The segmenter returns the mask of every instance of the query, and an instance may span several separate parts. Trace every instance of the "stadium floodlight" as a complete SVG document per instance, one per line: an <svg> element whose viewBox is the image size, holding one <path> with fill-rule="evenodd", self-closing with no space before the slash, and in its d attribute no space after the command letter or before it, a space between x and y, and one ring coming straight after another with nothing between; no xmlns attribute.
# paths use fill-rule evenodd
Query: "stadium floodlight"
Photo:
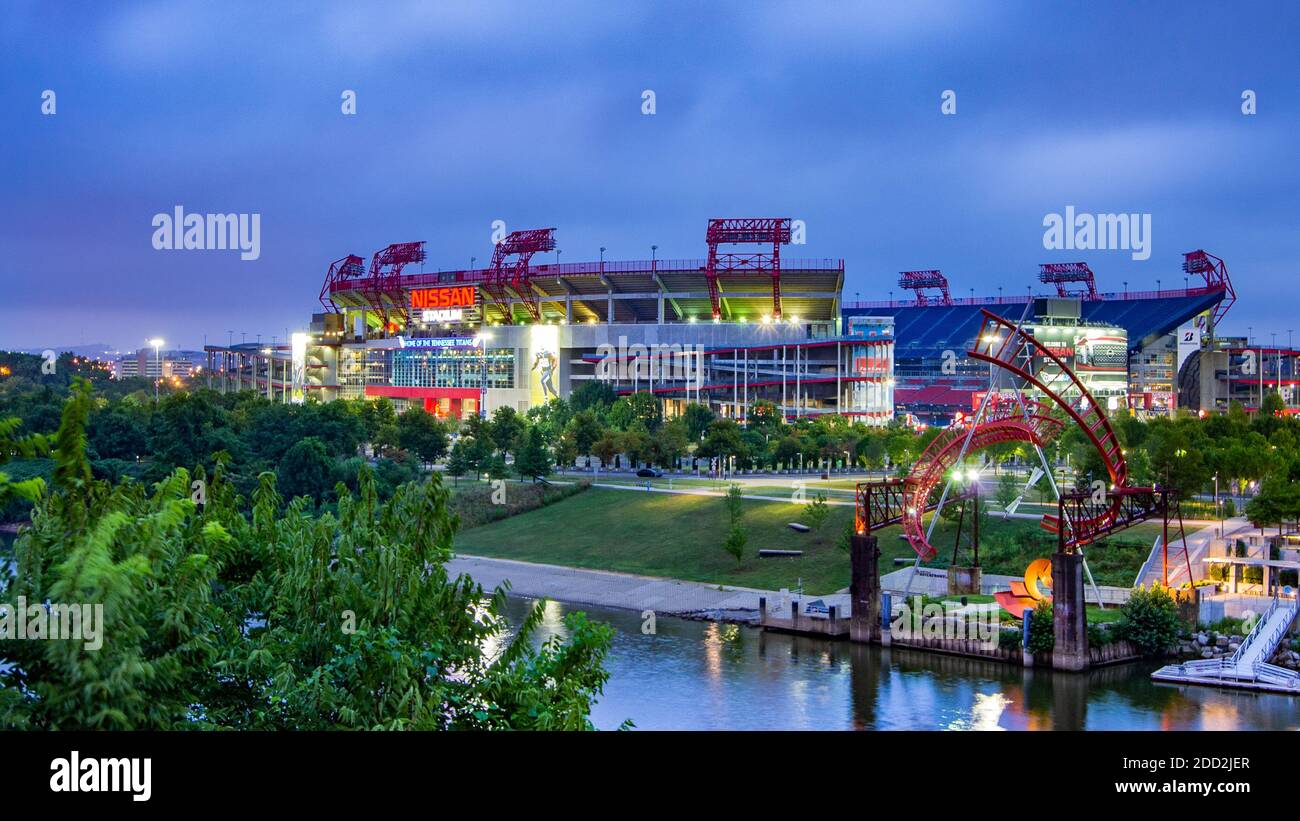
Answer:
<svg viewBox="0 0 1300 821"><path fill-rule="evenodd" d="M158 388L158 383L162 375L160 359L160 347L165 344L163 339L156 337L148 340L148 344L152 345L155 350L155 362L157 373L154 383L155 387L155 403L159 401Z"/></svg>

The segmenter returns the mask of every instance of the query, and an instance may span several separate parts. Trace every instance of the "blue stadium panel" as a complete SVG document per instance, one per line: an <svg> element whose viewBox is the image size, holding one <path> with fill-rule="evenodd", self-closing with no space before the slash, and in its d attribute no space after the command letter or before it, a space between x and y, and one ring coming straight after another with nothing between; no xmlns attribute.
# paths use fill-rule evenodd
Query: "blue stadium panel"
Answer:
<svg viewBox="0 0 1300 821"><path fill-rule="evenodd" d="M1025 311L1025 304L988 304L978 305L877 307L869 308L843 308L842 316L894 316L896 356L918 355L928 351L965 350L978 332L982 321L981 309L986 308L1014 322L1019 320ZM1083 320L1120 326L1127 330L1130 347L1135 350L1156 337L1170 332L1216 304L1224 297L1221 290L1207 293L1146 299L1083 301L1081 311Z"/></svg>

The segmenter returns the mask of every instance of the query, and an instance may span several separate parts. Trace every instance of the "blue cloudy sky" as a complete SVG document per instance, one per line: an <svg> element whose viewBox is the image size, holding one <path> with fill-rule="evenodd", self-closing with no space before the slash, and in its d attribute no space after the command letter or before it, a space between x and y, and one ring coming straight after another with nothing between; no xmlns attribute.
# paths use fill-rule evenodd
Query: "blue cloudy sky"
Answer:
<svg viewBox="0 0 1300 821"><path fill-rule="evenodd" d="M1024 290L1040 262L1087 260L1105 289L1182 285L1181 252L1202 247L1226 259L1240 295L1225 330L1267 334L1300 327L1295 295L1300 221L1300 55L1296 5L1161 3L800 3L752 2L203 3L182 1L108 4L8 3L0 26L1 177L0 348L104 342L127 348L154 334L185 346L300 328L307 321L329 261L399 241L427 240L430 271L489 258L493 219L515 228L556 226L564 262L606 258L685 258L702 257L704 224L710 216L790 216L807 222L807 245L791 255L846 259L846 297L885 298L901 269L942 267L958 296ZM261 258L242 262L234 252L154 251L151 219L179 204L190 211L261 213ZM1151 213L1152 257L1135 262L1126 251L1045 251L1042 220L1068 204L1082 211ZM357 116L339 112L343 89L357 91ZM1257 92L1258 115L1241 114L1242 90ZM944 89L957 92L957 115L939 113ZM56 91L56 115L41 115L41 94ZM645 88L657 94L654 116L640 113Z"/></svg>

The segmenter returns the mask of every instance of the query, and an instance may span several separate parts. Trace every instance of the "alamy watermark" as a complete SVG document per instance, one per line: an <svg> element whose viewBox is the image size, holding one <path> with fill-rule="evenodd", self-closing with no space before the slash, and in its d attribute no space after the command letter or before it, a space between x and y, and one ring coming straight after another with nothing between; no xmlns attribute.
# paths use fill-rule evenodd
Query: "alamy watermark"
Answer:
<svg viewBox="0 0 1300 821"><path fill-rule="evenodd" d="M241 260L248 261L257 260L260 256L260 213L210 213L206 214L186 213L181 205L175 205L173 213L157 213L151 223L155 230L151 239L155 250L239 250Z"/></svg>
<svg viewBox="0 0 1300 821"><path fill-rule="evenodd" d="M933 639L978 641L987 649L996 649L999 643L1000 613L999 608L970 605L950 611L940 602L925 602L922 596L913 596L910 606L905 600L891 615L890 628L891 639Z"/></svg>
<svg viewBox="0 0 1300 821"><path fill-rule="evenodd" d="M616 345L604 343L597 347L597 355L600 359L595 368L596 379L604 381L647 380L666 382L686 382L691 388L704 385L704 367L705 347L701 345L666 344L654 343L648 345L639 343L629 344L625 336L620 336Z"/></svg>
<svg viewBox="0 0 1300 821"><path fill-rule="evenodd" d="M14 605L0 604L0 640L64 640L83 641L87 650L96 651L103 646L103 603L89 604L35 603L28 606L25 596L18 596Z"/></svg>
<svg viewBox="0 0 1300 821"><path fill-rule="evenodd" d="M1133 260L1148 260L1151 254L1152 215L1148 213L1097 213L1076 213L1074 205L1067 205L1064 214L1050 213L1043 218L1042 224L1047 229L1043 236L1044 248L1050 250L1129 250Z"/></svg>

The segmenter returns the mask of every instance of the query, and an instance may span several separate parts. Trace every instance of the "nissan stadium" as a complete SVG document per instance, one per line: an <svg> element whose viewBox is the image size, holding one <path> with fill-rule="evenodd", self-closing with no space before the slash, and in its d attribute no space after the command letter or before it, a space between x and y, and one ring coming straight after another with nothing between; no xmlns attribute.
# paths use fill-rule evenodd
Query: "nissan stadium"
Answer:
<svg viewBox="0 0 1300 821"><path fill-rule="evenodd" d="M987 368L966 358L985 310L1028 326L1035 335L1044 335L1110 406L1148 415L1171 413L1178 405L1177 368L1208 339L1235 296L1223 262L1201 250L1185 255L1186 288L1100 292L1086 263L1043 265L1038 277L1046 293L953 300L941 271L904 271L898 281L915 299L843 304L844 260L788 258L794 221L787 218L710 219L701 259L600 260L559 264L534 261L555 248L555 228L521 230L499 237L487 267L431 273L418 271L428 256L423 241L388 245L369 259L350 254L329 265L310 326L286 343L206 345L208 385L220 391L254 389L282 402L387 397L401 409L415 403L440 416L461 417L509 406L521 411L569 394L584 381L605 380L620 395L650 391L672 416L689 402L701 402L728 418L744 418L755 401L771 401L787 419L833 413L880 425L900 415L921 423L942 423L973 408L989 385Z"/></svg>

